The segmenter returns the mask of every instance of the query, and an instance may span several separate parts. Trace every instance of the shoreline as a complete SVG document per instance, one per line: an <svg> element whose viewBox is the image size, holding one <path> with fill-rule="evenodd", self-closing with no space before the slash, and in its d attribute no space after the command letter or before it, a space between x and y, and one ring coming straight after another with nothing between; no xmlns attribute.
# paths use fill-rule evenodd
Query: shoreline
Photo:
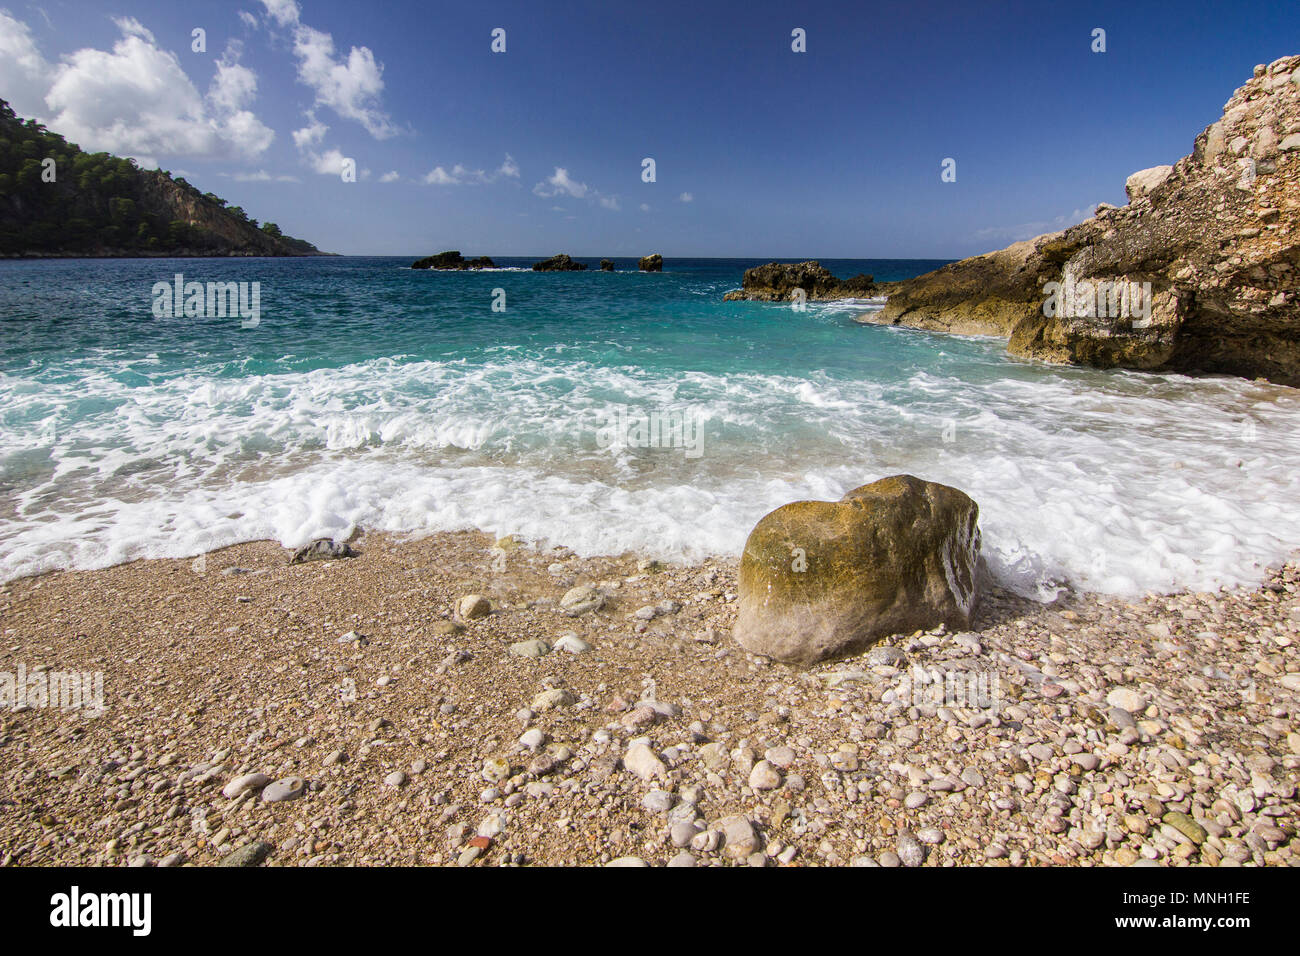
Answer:
<svg viewBox="0 0 1300 956"><path fill-rule="evenodd" d="M0 669L103 671L105 711L0 708L0 842L4 864L206 865L264 858L267 865L394 864L598 864L629 856L652 865L962 865L1298 864L1300 567L1294 558L1255 588L1126 600L1074 592L1047 606L990 587L969 632L898 635L857 656L800 670L750 655L732 641L736 559L661 567L632 555L578 559L564 548L536 551L466 530L410 540L372 532L356 538L358 557L290 566L289 551L269 541L232 545L193 559L147 559L93 571L49 572L0 585L0 610L6 622ZM246 773L303 778L301 796L282 802L222 789ZM568 617L559 604L572 587L598 587L604 605ZM459 621L458 603L473 592L492 602L488 616Z"/></svg>

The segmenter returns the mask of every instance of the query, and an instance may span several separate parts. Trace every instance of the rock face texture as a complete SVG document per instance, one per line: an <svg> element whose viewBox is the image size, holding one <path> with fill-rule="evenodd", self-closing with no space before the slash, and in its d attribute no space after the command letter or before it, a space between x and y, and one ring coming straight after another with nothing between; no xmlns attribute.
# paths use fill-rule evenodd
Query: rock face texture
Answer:
<svg viewBox="0 0 1300 956"><path fill-rule="evenodd" d="M801 501L783 506L760 520L746 542L739 573L739 609L733 636L748 650L799 666L854 653L891 634L937 627L941 623L957 629L968 627L975 600L980 539L977 504L958 489L905 475L887 478L849 492L838 502Z"/></svg>
<svg viewBox="0 0 1300 956"><path fill-rule="evenodd" d="M460 270L474 270L488 268L495 268L495 264L489 257L483 256L470 260L465 260L459 251L446 251L416 261L412 264L411 269Z"/></svg>
<svg viewBox="0 0 1300 956"><path fill-rule="evenodd" d="M876 287L872 276L861 274L842 281L816 261L806 261L799 263L768 263L745 271L741 289L725 293L724 300L791 301L796 289L802 289L808 300L827 300L848 298L869 297L875 293Z"/></svg>
<svg viewBox="0 0 1300 956"><path fill-rule="evenodd" d="M638 263L640 271L651 272L662 272L663 260L661 254L651 254L651 255L640 258Z"/></svg>
<svg viewBox="0 0 1300 956"><path fill-rule="evenodd" d="M586 264L573 261L567 254L560 254L532 265L532 271L583 271L587 269Z"/></svg>
<svg viewBox="0 0 1300 956"><path fill-rule="evenodd" d="M615 271L615 265L613 261L608 259L600 259L600 267L601 271L608 271L610 272Z"/></svg>
<svg viewBox="0 0 1300 956"><path fill-rule="evenodd" d="M1152 370L1196 371L1266 378L1280 384L1300 385L1300 55L1256 67L1254 77L1232 95L1220 119L1196 137L1192 153L1174 164L1140 171L1127 178L1128 207L1099 206L1096 216L1068 229L965 260L896 285L883 311L859 317L857 321L1006 337L1010 353L1052 362Z"/></svg>

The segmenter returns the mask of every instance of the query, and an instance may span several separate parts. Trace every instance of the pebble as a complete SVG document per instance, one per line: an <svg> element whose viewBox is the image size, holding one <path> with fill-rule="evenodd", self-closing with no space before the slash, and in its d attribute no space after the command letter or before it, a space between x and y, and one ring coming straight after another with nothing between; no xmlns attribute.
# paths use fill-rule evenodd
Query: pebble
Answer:
<svg viewBox="0 0 1300 956"><path fill-rule="evenodd" d="M543 657L550 653L552 647L544 641L539 639L532 639L514 643L509 646L508 652L511 656L534 659Z"/></svg>
<svg viewBox="0 0 1300 956"><path fill-rule="evenodd" d="M590 585L579 585L568 590L562 597L560 601L560 608L567 616L574 617L590 612L598 610L603 606L605 598L603 592Z"/></svg>
<svg viewBox="0 0 1300 956"><path fill-rule="evenodd" d="M923 847L916 837L909 830L899 829L897 836L896 850L898 858L905 867L918 867L924 862L925 852Z"/></svg>
<svg viewBox="0 0 1300 956"><path fill-rule="evenodd" d="M406 783L407 777L405 773L401 771L393 771L384 778L384 784L391 788L400 788Z"/></svg>
<svg viewBox="0 0 1300 956"><path fill-rule="evenodd" d="M271 853L274 848L271 844L261 841L254 841L245 844L223 857L218 865L224 867L251 867L256 866L260 863Z"/></svg>
<svg viewBox="0 0 1300 956"><path fill-rule="evenodd" d="M254 772L237 777L226 784L222 791L222 795L228 799L233 799L248 790L260 790L272 781L266 773Z"/></svg>
<svg viewBox="0 0 1300 956"><path fill-rule="evenodd" d="M775 789L781 786L782 780L781 775L768 760L762 760L755 764L749 776L749 786L755 790L768 790Z"/></svg>
<svg viewBox="0 0 1300 956"><path fill-rule="evenodd" d="M461 598L457 605L460 618L466 621L473 620L484 617L491 613L492 607L490 601L481 595L475 594L470 594Z"/></svg>
<svg viewBox="0 0 1300 956"><path fill-rule="evenodd" d="M554 649L564 651L571 654L580 654L585 652L590 649L590 644L583 640L574 633L570 632L563 635L555 642Z"/></svg>
<svg viewBox="0 0 1300 956"><path fill-rule="evenodd" d="M721 834L724 856L733 860L747 859L755 851L757 844L757 836L750 821L744 816L737 815L722 819L714 826Z"/></svg>
<svg viewBox="0 0 1300 956"><path fill-rule="evenodd" d="M547 736L542 730L536 728L532 728L520 736L519 743L531 751L536 751L546 744Z"/></svg>
<svg viewBox="0 0 1300 956"><path fill-rule="evenodd" d="M266 786L262 792L262 801L270 803L294 800L302 796L306 786L306 782L303 778L295 776L289 776L276 781Z"/></svg>
<svg viewBox="0 0 1300 956"><path fill-rule="evenodd" d="M698 864L696 859L689 851L683 850L669 861L667 867L694 867Z"/></svg>
<svg viewBox="0 0 1300 956"><path fill-rule="evenodd" d="M530 706L533 711L543 713L558 707L571 705L576 700L569 691L561 688L552 688L539 693L534 699Z"/></svg>
<svg viewBox="0 0 1300 956"><path fill-rule="evenodd" d="M659 814L667 813L674 805L675 799L672 793L659 789L648 791L642 802L643 807L649 812Z"/></svg>
<svg viewBox="0 0 1300 956"><path fill-rule="evenodd" d="M786 770L794 764L796 757L794 750L787 746L782 745L770 748L765 752L765 758L768 763L780 770Z"/></svg>
<svg viewBox="0 0 1300 956"><path fill-rule="evenodd" d="M1126 687L1115 687L1107 694L1106 700L1109 705L1124 711L1131 715L1139 714L1145 711L1149 705L1146 699L1136 691Z"/></svg>
<svg viewBox="0 0 1300 956"><path fill-rule="evenodd" d="M649 782L657 778L663 780L667 780L667 768L657 755L647 746L643 744L637 743L630 746L624 756L623 761L625 768L645 782Z"/></svg>

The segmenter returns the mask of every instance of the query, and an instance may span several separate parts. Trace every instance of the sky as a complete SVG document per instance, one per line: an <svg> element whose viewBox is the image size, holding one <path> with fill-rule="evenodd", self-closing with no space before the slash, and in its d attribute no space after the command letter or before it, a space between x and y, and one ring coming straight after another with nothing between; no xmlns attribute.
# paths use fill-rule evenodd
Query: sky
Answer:
<svg viewBox="0 0 1300 956"><path fill-rule="evenodd" d="M1082 220L1102 201L1122 206L1129 173L1182 158L1257 64L1300 52L1300 4L1296 0L1156 3L960 2L518 2L303 0L183 2L176 0L0 0L0 98L86 149L105 150L163 168L328 251L359 255L425 255L447 249L489 256L720 256L787 258L955 258L984 252ZM492 50L495 30L504 30L504 53Z"/></svg>

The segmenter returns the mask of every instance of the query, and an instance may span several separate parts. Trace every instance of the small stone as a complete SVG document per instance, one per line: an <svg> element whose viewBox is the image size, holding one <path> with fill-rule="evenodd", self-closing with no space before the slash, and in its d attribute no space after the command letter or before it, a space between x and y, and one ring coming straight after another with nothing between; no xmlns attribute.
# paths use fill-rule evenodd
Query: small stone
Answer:
<svg viewBox="0 0 1300 956"><path fill-rule="evenodd" d="M642 858L634 856L625 856L613 860L607 864L607 867L626 868L634 868L647 867L648 865Z"/></svg>
<svg viewBox="0 0 1300 956"><path fill-rule="evenodd" d="M697 865L696 859L689 851L683 850L676 855L668 862L667 866L677 868L685 867L689 868Z"/></svg>
<svg viewBox="0 0 1300 956"><path fill-rule="evenodd" d="M1162 822L1174 828L1185 836L1198 846L1202 844L1208 836L1208 832L1191 817L1184 813L1177 811L1168 811L1162 818Z"/></svg>
<svg viewBox="0 0 1300 956"><path fill-rule="evenodd" d="M917 831L916 838L920 843L930 845L937 845L943 843L946 836L943 830L935 827L927 827Z"/></svg>
<svg viewBox="0 0 1300 956"><path fill-rule="evenodd" d="M666 813L672 808L675 799L672 793L659 789L655 789L646 794L642 801L643 806L648 812L659 814Z"/></svg>
<svg viewBox="0 0 1300 956"><path fill-rule="evenodd" d="M924 862L925 854L924 848L914 835L909 830L899 830L897 837L897 846L896 850L898 857L905 867L918 867Z"/></svg>
<svg viewBox="0 0 1300 956"><path fill-rule="evenodd" d="M793 749L787 746L782 745L768 749L765 754L766 761L775 767L782 770L788 769L795 763L796 755Z"/></svg>
<svg viewBox="0 0 1300 956"><path fill-rule="evenodd" d="M541 730L537 728L532 728L524 733L519 739L519 743L531 751L538 751L545 743L547 738L545 733Z"/></svg>
<svg viewBox="0 0 1300 956"><path fill-rule="evenodd" d="M272 780L268 775L258 772L243 775L232 780L226 784L222 791L222 795L228 799L233 799L248 790L259 790L266 786Z"/></svg>
<svg viewBox="0 0 1300 956"><path fill-rule="evenodd" d="M575 702L572 694L563 688L552 688L538 694L530 705L531 709L537 712L545 712L561 706L566 706Z"/></svg>
<svg viewBox="0 0 1300 956"><path fill-rule="evenodd" d="M510 766L508 760L500 756L487 759L483 761L481 773L482 778L490 783L501 783L510 778Z"/></svg>
<svg viewBox="0 0 1300 956"><path fill-rule="evenodd" d="M782 779L780 774L768 760L762 760L755 764L749 776L749 786L755 790L768 790L775 789L781 786Z"/></svg>
<svg viewBox="0 0 1300 956"><path fill-rule="evenodd" d="M508 653L513 656L534 659L543 657L550 653L551 647L545 641L538 639L532 639L514 643L509 646Z"/></svg>
<svg viewBox="0 0 1300 956"><path fill-rule="evenodd" d="M393 771L384 778L384 784L391 788L400 788L406 783L407 777L405 773L401 771Z"/></svg>
<svg viewBox="0 0 1300 956"><path fill-rule="evenodd" d="M1148 707L1148 701L1140 694L1134 690L1122 687L1115 687L1107 695L1106 700L1109 705L1127 712L1131 715L1143 713Z"/></svg>
<svg viewBox="0 0 1300 956"><path fill-rule="evenodd" d="M271 844L260 841L254 841L243 845L222 858L218 865L224 867L251 867L256 866L260 863L271 853L274 848Z"/></svg>
<svg viewBox="0 0 1300 956"><path fill-rule="evenodd" d="M491 613L491 604L485 597L475 594L463 596L458 603L458 612L462 620L472 620L484 617Z"/></svg>
<svg viewBox="0 0 1300 956"><path fill-rule="evenodd" d="M681 848L690 846L692 842L701 831L700 825L694 821L681 821L674 824L669 830L670 840L674 847Z"/></svg>
<svg viewBox="0 0 1300 956"><path fill-rule="evenodd" d="M667 780L667 768L657 755L646 745L638 743L629 747L623 759L624 766L629 771L644 781L648 782L657 778L663 780Z"/></svg>
<svg viewBox="0 0 1300 956"><path fill-rule="evenodd" d="M590 644L578 637L575 633L570 632L563 635L554 643L554 650L561 650L571 654L580 654L585 652L590 649Z"/></svg>
<svg viewBox="0 0 1300 956"><path fill-rule="evenodd" d="M714 828L721 833L725 857L734 860L747 859L757 848L757 836L750 821L744 816L737 815L725 818L717 823Z"/></svg>
<svg viewBox="0 0 1300 956"><path fill-rule="evenodd" d="M270 803L294 800L302 796L306 786L306 782L303 778L295 776L288 776L266 786L262 793L262 801Z"/></svg>
<svg viewBox="0 0 1300 956"><path fill-rule="evenodd" d="M603 606L605 598L603 592L590 585L579 585L566 592L560 600L560 608L567 616L574 617L599 609Z"/></svg>

